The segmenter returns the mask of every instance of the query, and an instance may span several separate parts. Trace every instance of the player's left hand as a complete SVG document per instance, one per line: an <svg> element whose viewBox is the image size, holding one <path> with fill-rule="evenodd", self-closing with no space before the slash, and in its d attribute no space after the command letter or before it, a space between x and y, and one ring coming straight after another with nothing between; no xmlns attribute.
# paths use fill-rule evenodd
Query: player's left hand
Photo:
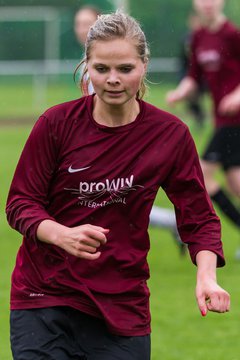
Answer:
<svg viewBox="0 0 240 360"><path fill-rule="evenodd" d="M219 106L218 110L221 115L230 116L231 116L235 114L239 111L240 111L240 94L236 92L233 92L223 97L219 105Z"/></svg>
<svg viewBox="0 0 240 360"><path fill-rule="evenodd" d="M202 279L198 279L196 289L196 297L199 309L202 315L202 316L206 316L208 311L211 311L221 313L228 312L230 309L230 295L222 288L217 284L215 280L208 278Z"/></svg>

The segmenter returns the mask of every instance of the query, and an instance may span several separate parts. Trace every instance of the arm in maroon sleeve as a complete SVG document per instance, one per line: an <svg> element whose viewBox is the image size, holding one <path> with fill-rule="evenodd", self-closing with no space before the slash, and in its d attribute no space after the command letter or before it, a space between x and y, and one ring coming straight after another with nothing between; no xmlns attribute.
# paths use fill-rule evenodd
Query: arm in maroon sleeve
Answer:
<svg viewBox="0 0 240 360"><path fill-rule="evenodd" d="M191 46L191 53L188 66L188 71L187 76L188 76L195 80L195 81L198 85L201 81L202 79L202 72L201 68L198 63L197 59L196 48L196 34L192 37Z"/></svg>
<svg viewBox="0 0 240 360"><path fill-rule="evenodd" d="M163 184L163 188L175 207L176 216L178 229L182 240L188 244L190 255L192 260L196 265L196 256L199 251L204 250L208 250L216 253L218 258L217 265L222 267L225 263L223 253L221 239L220 241L221 231L220 222L214 211L210 200L205 188L202 172L200 166L198 157L194 142L187 128L183 126L184 133L181 136L176 145L176 155L173 169Z"/></svg>
<svg viewBox="0 0 240 360"><path fill-rule="evenodd" d="M191 54L191 58L189 61L188 67L188 71L187 75L183 78L175 89L168 92L166 98L168 105L174 105L174 104L187 98L193 94L197 89L199 83L201 83L201 70L197 62L196 55L194 49L195 45L195 42L193 42L191 49L192 50Z"/></svg>
<svg viewBox="0 0 240 360"><path fill-rule="evenodd" d="M36 230L40 222L46 219L55 220L47 213L46 208L48 204L48 200L47 196L50 182L55 170L57 160L57 148L54 133L48 119L42 116L35 125L26 143L17 166L10 189L8 197L6 211L9 224L18 231L29 238L36 239Z"/></svg>
<svg viewBox="0 0 240 360"><path fill-rule="evenodd" d="M233 54L236 58L237 59L240 61L240 29L236 28L231 34L232 35L228 40L230 44Z"/></svg>

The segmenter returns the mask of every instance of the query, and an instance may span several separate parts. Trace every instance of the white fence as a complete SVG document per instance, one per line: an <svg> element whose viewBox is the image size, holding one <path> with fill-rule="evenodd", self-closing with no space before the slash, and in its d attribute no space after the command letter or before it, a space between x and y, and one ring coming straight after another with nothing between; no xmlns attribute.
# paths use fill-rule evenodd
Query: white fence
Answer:
<svg viewBox="0 0 240 360"><path fill-rule="evenodd" d="M20 61L0 61L0 76L19 75L47 75L68 74L72 74L77 64L77 60L51 60L47 60L37 61L28 60ZM178 62L176 58L152 58L149 65L148 72L163 73L167 73L176 72L178 69Z"/></svg>
<svg viewBox="0 0 240 360"><path fill-rule="evenodd" d="M49 60L38 61L0 61L0 77L15 76L21 76L28 75L32 76L33 96L33 106L38 106L41 104L45 103L48 85L49 77L51 75L56 75L54 76L73 74L76 67L78 63L77 60ZM152 58L149 65L148 72L151 73L172 73L178 71L178 62L176 58Z"/></svg>

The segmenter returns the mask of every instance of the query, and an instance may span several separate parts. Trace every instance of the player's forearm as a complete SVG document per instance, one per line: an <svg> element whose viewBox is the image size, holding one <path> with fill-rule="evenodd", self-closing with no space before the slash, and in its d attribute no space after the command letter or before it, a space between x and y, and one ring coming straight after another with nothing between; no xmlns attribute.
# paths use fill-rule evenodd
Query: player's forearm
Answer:
<svg viewBox="0 0 240 360"><path fill-rule="evenodd" d="M203 250L198 253L196 258L196 262L198 266L197 280L196 289L196 298L200 312L205 317L208 311L212 311L222 313L229 311L230 307L230 297L228 293L217 284L216 277L216 271L217 257L215 253L209 251Z"/></svg>
<svg viewBox="0 0 240 360"><path fill-rule="evenodd" d="M189 96L197 89L197 85L194 79L190 77L185 77L180 83L178 86L176 90L177 90L180 98L183 99Z"/></svg>
<svg viewBox="0 0 240 360"><path fill-rule="evenodd" d="M197 279L210 278L215 281L216 281L216 273L217 259L217 255L213 252L206 250L202 250L204 251L199 251L196 257L196 261L198 269L197 274Z"/></svg>
<svg viewBox="0 0 240 360"><path fill-rule="evenodd" d="M238 98L240 98L240 83L231 93L231 95L233 95L237 97Z"/></svg>
<svg viewBox="0 0 240 360"><path fill-rule="evenodd" d="M37 229L37 237L40 241L51 244L58 245L59 239L61 235L65 232L66 228L65 226L58 223L54 221L50 220L46 220L42 221L39 225Z"/></svg>
<svg viewBox="0 0 240 360"><path fill-rule="evenodd" d="M193 78L188 76L183 79L175 90L171 91L167 94L167 101L170 105L176 102L183 100L191 95L197 88L197 84Z"/></svg>
<svg viewBox="0 0 240 360"><path fill-rule="evenodd" d="M101 251L99 251L99 247L106 244L107 240L107 234L109 233L109 229L104 228L97 226L89 224L80 225L72 228L67 227L60 224L54 221L50 220L44 220L39 224L37 231L37 236L40 241L60 247L68 253L77 257L82 258L89 260L94 260L98 259L101 255Z"/></svg>

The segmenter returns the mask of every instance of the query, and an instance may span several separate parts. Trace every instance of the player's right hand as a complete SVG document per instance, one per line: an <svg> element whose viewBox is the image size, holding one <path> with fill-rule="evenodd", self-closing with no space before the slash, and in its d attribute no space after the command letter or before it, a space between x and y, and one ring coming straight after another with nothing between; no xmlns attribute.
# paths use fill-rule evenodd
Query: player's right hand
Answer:
<svg viewBox="0 0 240 360"><path fill-rule="evenodd" d="M101 245L103 245L108 241L106 236L109 232L109 230L98 226L88 224L70 228L66 227L58 237L55 244L63 249L70 254L75 256L81 258L89 260L95 260L100 257L101 253L98 249Z"/></svg>

